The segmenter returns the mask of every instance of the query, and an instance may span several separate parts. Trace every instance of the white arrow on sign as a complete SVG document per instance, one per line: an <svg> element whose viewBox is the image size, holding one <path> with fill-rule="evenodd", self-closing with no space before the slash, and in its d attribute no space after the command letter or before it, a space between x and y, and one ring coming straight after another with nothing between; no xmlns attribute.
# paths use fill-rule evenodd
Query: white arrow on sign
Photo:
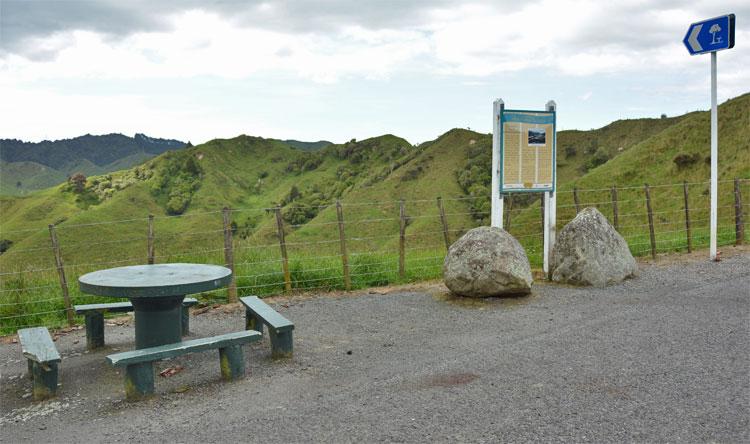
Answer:
<svg viewBox="0 0 750 444"><path fill-rule="evenodd" d="M699 42L698 42L697 38L702 28L703 24L699 24L692 29L689 37L688 42L691 47L693 51L700 51L703 49Z"/></svg>

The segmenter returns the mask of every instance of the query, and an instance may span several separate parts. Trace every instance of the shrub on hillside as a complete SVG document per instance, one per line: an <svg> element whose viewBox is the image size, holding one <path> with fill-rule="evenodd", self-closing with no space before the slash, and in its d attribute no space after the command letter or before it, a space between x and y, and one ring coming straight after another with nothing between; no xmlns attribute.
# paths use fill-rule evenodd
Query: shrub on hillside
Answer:
<svg viewBox="0 0 750 444"><path fill-rule="evenodd" d="M581 169L584 173L592 169L605 163L609 160L609 154L602 148L598 148L594 154L583 164Z"/></svg>
<svg viewBox="0 0 750 444"><path fill-rule="evenodd" d="M573 145L569 145L564 147L564 153L566 158L568 158L572 157L576 155L577 151L576 147Z"/></svg>
<svg viewBox="0 0 750 444"><path fill-rule="evenodd" d="M179 215L186 211L194 194L200 186L203 170L193 154L183 151L170 153L164 156L160 169L154 173L154 180L151 185L151 193L159 198L163 199L166 212L171 215Z"/></svg>
<svg viewBox="0 0 750 444"><path fill-rule="evenodd" d="M0 241L0 254L4 253L5 252L10 248L13 243L13 241L8 239L3 239L1 240Z"/></svg>
<svg viewBox="0 0 750 444"><path fill-rule="evenodd" d="M77 193L80 193L84 191L87 179L85 175L79 172L80 173L76 173L69 177L68 182L73 186L73 190Z"/></svg>
<svg viewBox="0 0 750 444"><path fill-rule="evenodd" d="M700 153L690 154L684 153L680 153L672 159L674 163L678 169L684 169L689 167L700 161L701 157Z"/></svg>
<svg viewBox="0 0 750 444"><path fill-rule="evenodd" d="M286 172L297 174L308 171L314 171L324 160L324 153L320 152L314 153L303 153L301 157L289 162L285 168Z"/></svg>
<svg viewBox="0 0 750 444"><path fill-rule="evenodd" d="M417 165L417 166L413 168L406 171L401 177L401 181L405 181L416 180L424 171L424 169L422 165Z"/></svg>

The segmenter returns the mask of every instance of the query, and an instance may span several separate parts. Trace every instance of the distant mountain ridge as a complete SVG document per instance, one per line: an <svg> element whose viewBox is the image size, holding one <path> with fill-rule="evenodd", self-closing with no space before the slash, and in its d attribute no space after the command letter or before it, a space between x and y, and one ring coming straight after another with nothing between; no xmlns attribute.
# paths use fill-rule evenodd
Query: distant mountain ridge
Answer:
<svg viewBox="0 0 750 444"><path fill-rule="evenodd" d="M103 166L139 152L155 155L160 154L168 150L183 148L186 144L180 140L153 138L137 132L133 138L117 133L104 135L94 135L88 134L70 139L36 142L25 142L15 139L0 139L0 160L7 162L31 161L57 169L66 165L78 162L85 159L98 166Z"/></svg>
<svg viewBox="0 0 750 444"><path fill-rule="evenodd" d="M51 141L27 142L15 139L0 139L0 194L18 195L57 184L72 174L79 172L85 175L102 174L132 167L169 150L177 150L186 146L185 142L173 139L153 138L139 132L132 137L116 133L103 135L94 135L88 134L74 138Z"/></svg>

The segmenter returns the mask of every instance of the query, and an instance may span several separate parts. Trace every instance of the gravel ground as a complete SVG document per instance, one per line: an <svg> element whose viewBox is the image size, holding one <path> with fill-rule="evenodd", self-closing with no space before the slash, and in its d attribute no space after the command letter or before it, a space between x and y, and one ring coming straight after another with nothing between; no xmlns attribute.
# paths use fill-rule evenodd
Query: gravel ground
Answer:
<svg viewBox="0 0 750 444"><path fill-rule="evenodd" d="M135 404L123 401L122 375L103 361L107 353L133 348L133 330L128 317L123 325L106 325L107 348L87 354L83 329L61 335L56 343L63 356L58 399L33 403L19 346L6 339L0 346L0 442L160 441L171 442L239 441L288 442L564 441L587 442L750 442L750 254L746 248L716 264L695 256L653 264L641 263L638 277L605 289L578 288L538 283L528 298L465 301L451 297L440 283L340 295L299 296L273 299L271 305L296 323L294 359L271 361L268 340L246 347L247 378L231 383L221 382L217 352L205 352L158 363L157 370L180 365L185 369L169 378L156 377L156 396ZM194 338L243 329L243 315L239 306L225 306L191 317Z"/></svg>

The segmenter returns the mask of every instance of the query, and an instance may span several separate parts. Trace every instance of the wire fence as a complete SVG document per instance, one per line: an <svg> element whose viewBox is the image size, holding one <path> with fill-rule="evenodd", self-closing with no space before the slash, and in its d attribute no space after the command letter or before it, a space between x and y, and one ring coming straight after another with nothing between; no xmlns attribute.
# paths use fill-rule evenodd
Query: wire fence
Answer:
<svg viewBox="0 0 750 444"><path fill-rule="evenodd" d="M0 256L0 333L10 333L21 327L40 326L56 327L83 321L73 315L72 305L113 300L79 292L77 279L85 273L111 267L151 263L192 262L226 265L234 270L234 281L228 289L197 295L204 302L221 302L249 294L267 295L301 291L345 290L439 278L448 246L470 229L486 223L489 218L489 195L343 203L315 206L315 217L308 222L288 221L283 213L291 208L240 208L192 213L180 216L150 216L120 220L86 222L0 232L0 238L15 238L13 246ZM597 207L625 239L635 257L681 251L691 251L709 246L709 182L696 182L557 191L557 226L559 230L586 207ZM506 197L504 227L524 246L533 268L542 266L543 212L541 196L522 197ZM744 228L748 206L741 197L750 195L750 180L744 179L719 181L717 245L741 244L747 240Z"/></svg>

